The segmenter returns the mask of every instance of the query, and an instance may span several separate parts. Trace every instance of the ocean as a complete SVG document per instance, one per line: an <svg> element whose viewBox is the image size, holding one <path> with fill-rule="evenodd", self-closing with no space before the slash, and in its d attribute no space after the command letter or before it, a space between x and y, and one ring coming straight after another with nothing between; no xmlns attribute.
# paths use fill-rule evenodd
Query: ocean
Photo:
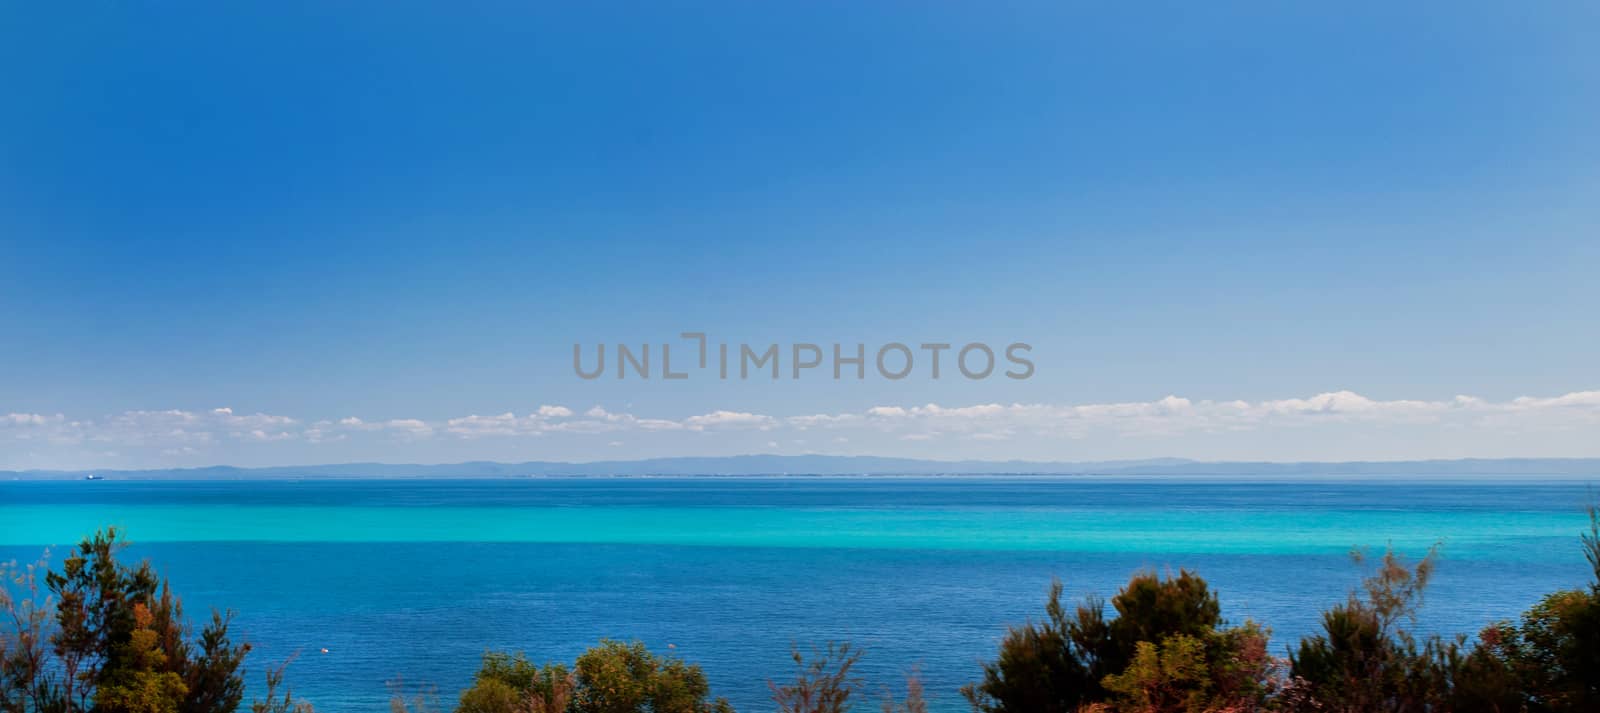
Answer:
<svg viewBox="0 0 1600 713"><path fill-rule="evenodd" d="M236 633L256 647L247 663L253 693L267 665L291 657L289 683L323 713L385 710L392 683L435 690L447 710L487 649L522 650L536 660L569 660L603 637L637 640L702 665L715 691L746 711L771 710L767 682L791 675L790 650L846 639L867 650L860 671L877 686L897 686L912 667L919 670L937 711L965 710L956 688L975 679L1008 625L1040 617L1051 578L1061 578L1070 597L1113 594L1134 570L1196 570L1213 585L1230 620L1254 619L1272 628L1275 654L1316 629L1320 613L1360 583L1350 549L1392 547L1416 556L1440 542L1442 559L1415 628L1424 632L1474 633L1488 622L1515 617L1546 592L1583 585L1590 575L1577 541L1596 491L1586 480L1400 478L1247 480L1211 476L1172 478L1015 477L852 477L557 478L492 480L98 481L0 483L0 559L33 560L51 545L58 563L65 547L103 525L123 526L133 543L126 556L149 559L167 576L197 622L212 607L236 610Z"/></svg>

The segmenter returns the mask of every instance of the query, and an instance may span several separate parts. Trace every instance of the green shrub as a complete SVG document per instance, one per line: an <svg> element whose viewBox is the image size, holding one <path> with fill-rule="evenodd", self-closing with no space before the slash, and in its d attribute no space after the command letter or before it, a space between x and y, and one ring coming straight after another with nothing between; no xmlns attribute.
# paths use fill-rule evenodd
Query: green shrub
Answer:
<svg viewBox="0 0 1600 713"><path fill-rule="evenodd" d="M571 672L562 664L534 665L524 654L486 653L472 686L461 693L456 711L465 713L731 713L731 707L722 699L710 700L709 684L700 668L675 658L656 656L640 642L625 643L607 640L581 654Z"/></svg>
<svg viewBox="0 0 1600 713"><path fill-rule="evenodd" d="M576 685L573 674L562 664L535 665L520 653L514 655L496 652L490 652L485 654L472 686L461 694L457 710L463 713L564 713L571 703Z"/></svg>
<svg viewBox="0 0 1600 713"><path fill-rule="evenodd" d="M1324 612L1322 622L1323 633L1303 639L1291 660L1291 676L1305 683L1315 701L1332 710L1369 711L1424 711L1443 702L1448 678L1437 664L1455 654L1455 645L1432 639L1420 644L1400 623L1414 618L1437 559L1437 545L1412 568L1392 549L1386 550L1375 571L1363 581L1362 593L1352 593L1347 601ZM1365 559L1359 551L1353 555L1358 563Z"/></svg>
<svg viewBox="0 0 1600 713"><path fill-rule="evenodd" d="M1046 605L1046 621L1013 626L1002 639L996 661L983 663L983 681L963 687L962 693L976 711L987 713L1072 713L1084 703L1101 697L1099 662L1095 654L1106 647L1109 633L1104 620L1102 602L1092 597L1069 619L1061 603L1062 583L1054 581Z"/></svg>
<svg viewBox="0 0 1600 713"><path fill-rule="evenodd" d="M1495 672L1520 690L1525 704L1532 711L1568 712L1600 710L1600 509L1590 508L1590 530L1582 538L1583 551L1591 566L1593 578L1586 589L1562 591L1549 594L1522 616L1519 624L1503 623L1488 628L1480 637L1482 655L1495 661Z"/></svg>
<svg viewBox="0 0 1600 713"><path fill-rule="evenodd" d="M1096 654L1107 671L1122 671L1133 659L1141 642L1158 642L1167 637L1180 636L1204 638L1222 624L1219 600L1200 576L1182 569L1176 577L1161 578L1152 572L1136 573L1111 602L1118 615L1107 626L1107 638Z"/></svg>
<svg viewBox="0 0 1600 713"><path fill-rule="evenodd" d="M0 640L0 710L57 713L136 711L143 713L229 713L238 707L244 690L239 668L250 646L232 643L228 634L232 615L215 612L194 643L180 602L147 562L129 567L116 559L125 543L113 527L83 540L62 563L61 571L45 571L42 565L21 570L7 566L0 601L10 628Z"/></svg>
<svg viewBox="0 0 1600 713"><path fill-rule="evenodd" d="M1202 710L1225 706L1247 711L1261 706L1274 689L1272 660L1266 654L1266 633L1252 624L1225 629L1217 598L1197 574L1181 570L1177 576L1162 577L1148 572L1138 574L1109 602L1117 617L1106 620L1104 601L1091 596L1069 617L1060 601L1061 583L1052 584L1044 621L1012 628L1002 641L997 660L984 664L984 680L962 689L973 709L987 713L1071 713L1087 705L1116 700L1136 710Z"/></svg>
<svg viewBox="0 0 1600 713"><path fill-rule="evenodd" d="M1204 641L1185 634L1165 636L1159 643L1144 641L1137 642L1133 659L1123 672L1106 677L1103 685L1115 695L1120 708L1158 713L1206 710L1209 669Z"/></svg>
<svg viewBox="0 0 1600 713"><path fill-rule="evenodd" d="M573 706L575 713L701 713L732 711L724 699L709 700L709 685L699 666L687 664L679 659L659 657L648 651L641 642L625 643L603 639L599 645L590 649L578 658L575 669L577 685Z"/></svg>

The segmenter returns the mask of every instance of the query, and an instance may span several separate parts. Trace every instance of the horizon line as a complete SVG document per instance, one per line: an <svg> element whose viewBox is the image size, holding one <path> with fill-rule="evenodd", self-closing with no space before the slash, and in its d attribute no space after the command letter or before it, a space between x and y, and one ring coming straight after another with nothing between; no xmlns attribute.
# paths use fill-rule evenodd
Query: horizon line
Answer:
<svg viewBox="0 0 1600 713"><path fill-rule="evenodd" d="M245 471L279 471L301 469L372 468L424 468L479 467L631 465L654 462L729 461L744 459L766 459L792 461L802 459L854 460L863 459L927 465L1044 466L1052 467L1095 466L1117 470L1148 468L1197 468L1227 466L1327 468L1341 466L1381 467L1386 466L1517 463L1525 465L1548 464L1578 465L1591 464L1600 469L1600 456L1553 456L1443 457L1370 460L1204 460L1174 456L1092 460L960 459L919 458L863 454L783 454L758 452L731 455L681 456L651 456L621 459L500 461L496 460L477 460L428 463L368 461L245 466L222 463L200 466L129 468L7 469L0 472L10 475L40 474L153 473L178 473L222 470ZM1090 474L1090 471L1010 471L1015 474ZM895 474L892 470L872 474ZM759 472L748 475L766 475L771 473ZM1539 474L1526 471L1518 475Z"/></svg>

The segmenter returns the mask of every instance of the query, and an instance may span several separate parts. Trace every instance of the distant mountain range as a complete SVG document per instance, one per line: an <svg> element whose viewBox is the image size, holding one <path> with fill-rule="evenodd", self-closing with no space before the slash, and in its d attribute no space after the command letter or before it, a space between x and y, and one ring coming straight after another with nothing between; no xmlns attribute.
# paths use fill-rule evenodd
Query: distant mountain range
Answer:
<svg viewBox="0 0 1600 713"><path fill-rule="evenodd" d="M1600 458L1563 459L1549 458L1481 459L1372 462L1206 462L1173 458L1087 462L991 461L944 461L864 456L798 455L745 455L725 457L686 457L576 463L539 461L520 463L474 462L432 465L364 463L246 468L225 466L179 469L55 471L44 470L0 471L0 480L71 480L91 477L125 480L244 480L320 478L485 478L587 476L850 475L990 475L1001 474L1082 475L1374 476L1523 475L1600 477Z"/></svg>

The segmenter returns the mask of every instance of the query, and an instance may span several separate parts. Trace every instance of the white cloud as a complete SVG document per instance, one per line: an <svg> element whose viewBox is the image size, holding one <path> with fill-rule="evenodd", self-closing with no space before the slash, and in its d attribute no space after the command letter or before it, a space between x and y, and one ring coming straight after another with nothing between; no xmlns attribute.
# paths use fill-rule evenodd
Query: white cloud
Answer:
<svg viewBox="0 0 1600 713"><path fill-rule="evenodd" d="M434 427L427 422L417 419L392 419L383 423L384 428L399 432L414 437L427 437L433 435Z"/></svg>
<svg viewBox="0 0 1600 713"><path fill-rule="evenodd" d="M875 406L858 413L815 414L789 417L783 423L798 430L820 429L873 431L906 434L966 434L982 440L1003 440L1023 431L1042 436L1077 438L1093 433L1130 436L1151 436L1280 428L1302 428L1331 423L1419 425L1448 423L1481 426L1556 420L1570 424L1600 421L1600 391L1575 392L1552 398L1523 397L1499 403L1462 395L1442 401L1379 400L1346 390L1321 393L1307 397L1252 402L1241 400L1193 400L1173 395L1151 401L1056 405L1039 403L987 404L953 407L930 404L919 406Z"/></svg>
<svg viewBox="0 0 1600 713"><path fill-rule="evenodd" d="M1600 391L1575 392L1552 398L1520 397L1511 401L1506 408L1516 410L1550 408L1596 409L1600 409Z"/></svg>
<svg viewBox="0 0 1600 713"><path fill-rule="evenodd" d="M1049 444L1104 444L1116 439L1148 439L1147 453L1165 453L1163 443L1255 433L1257 448L1292 433L1316 439L1337 429L1365 428L1367 434L1398 433L1390 429L1422 429L1421 434L1450 434L1458 444L1491 435L1515 446L1522 435L1566 434L1562 443L1600 443L1600 391L1578 391L1551 397L1527 396L1498 401L1463 395L1441 400L1379 399L1342 389L1296 398L1261 400L1197 400L1171 395L1148 401L1071 404L878 405L858 411L781 416L726 409L678 418L647 417L596 406L580 413L561 405L544 404L525 414L470 415L444 419L343 417L306 421L293 417L219 407L207 410L133 410L94 419L74 419L61 414L0 412L0 456L19 457L46 447L77 454L146 450L173 458L228 460L232 447L283 448L286 442L301 442L307 448L354 447L362 443L464 442L485 439L563 438L575 441L608 433L611 437L588 442L591 447L622 442L617 437L631 433L646 443L655 434L678 432L720 434L728 448L756 448L767 440L748 440L742 433L765 433L770 438L795 437L814 431L824 441L868 451L898 442L968 443L993 448L1032 447L1050 452Z"/></svg>
<svg viewBox="0 0 1600 713"><path fill-rule="evenodd" d="M512 413L508 412L495 416L486 416L472 415L465 417L449 419L446 423L446 430L450 433L469 438L488 436L506 436L529 432L533 419L520 419Z"/></svg>
<svg viewBox="0 0 1600 713"><path fill-rule="evenodd" d="M777 424L777 420L769 416L745 412L719 410L707 414L689 417L683 421L684 425L693 430L704 430L710 428L726 427L745 428L757 428L761 430L769 430Z"/></svg>

